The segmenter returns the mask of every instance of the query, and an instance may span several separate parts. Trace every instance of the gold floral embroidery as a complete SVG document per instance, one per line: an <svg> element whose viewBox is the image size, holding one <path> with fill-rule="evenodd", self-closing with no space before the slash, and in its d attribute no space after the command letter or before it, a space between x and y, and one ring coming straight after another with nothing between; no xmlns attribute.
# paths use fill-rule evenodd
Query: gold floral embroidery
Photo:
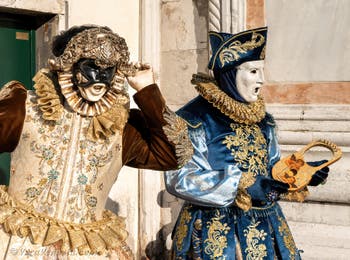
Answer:
<svg viewBox="0 0 350 260"><path fill-rule="evenodd" d="M248 228L243 231L246 238L247 249L246 247L245 252L246 253L247 253L246 259L249 260L263 260L264 257L267 256L267 249L265 244L261 243L261 242L265 240L267 233L263 230L258 230L257 227L260 223L259 221L255 221L255 219L253 219L251 223L248 227Z"/></svg>
<svg viewBox="0 0 350 260"><path fill-rule="evenodd" d="M94 142L87 140L80 140L79 151L80 160L77 163L78 172L77 170L76 184L73 186L69 195L67 216L73 221L78 217L81 224L87 221L96 221L96 216L95 212L98 201L97 197L94 195L92 187L95 183L100 173L100 168L111 162L113 156L111 151L105 152L96 148L96 144Z"/></svg>
<svg viewBox="0 0 350 260"><path fill-rule="evenodd" d="M238 60L241 56L241 54L244 54L248 52L246 51L252 50L261 46L265 43L265 37L258 33L254 32L253 31L251 40L243 43L237 40L233 42L227 47L223 48L219 55L220 63L221 61L222 66L226 63L227 63Z"/></svg>
<svg viewBox="0 0 350 260"><path fill-rule="evenodd" d="M208 238L203 242L207 244L204 250L206 254L210 255L210 259L218 259L218 257L222 257L224 249L227 248L227 235L230 229L230 228L227 223L222 223L220 220L224 218L224 215L220 215L220 214L219 210L216 210L215 215L211 220L207 222L208 234Z"/></svg>
<svg viewBox="0 0 350 260"><path fill-rule="evenodd" d="M164 114L163 113L164 118L167 123L163 128L164 132L169 140L175 144L176 154L179 166L181 167L188 162L191 158L193 154L193 147L191 142L189 138L188 131L186 123L183 119L178 116L168 108L166 108Z"/></svg>
<svg viewBox="0 0 350 260"><path fill-rule="evenodd" d="M201 96L205 99L215 107L220 110L220 112L227 116L231 119L239 123L248 124L252 124L260 122L265 116L265 106L263 98L260 95L256 102L246 104L237 101L228 96L226 93L221 90L212 82L198 82L195 88Z"/></svg>
<svg viewBox="0 0 350 260"><path fill-rule="evenodd" d="M260 175L267 176L267 171L266 167L267 163L267 146L266 141L259 127L255 124L251 126L232 123L230 125L235 135L226 136L223 142L229 150L231 150L233 156L235 160L239 165L241 169L252 173L254 177Z"/></svg>
<svg viewBox="0 0 350 260"><path fill-rule="evenodd" d="M239 184L238 191L235 201L236 205L245 211L250 209L252 205L251 198L246 189L254 184L256 175L261 175L266 176L268 175L266 166L268 162L267 153L267 143L260 129L256 124L248 125L244 125L235 123L231 123L230 126L234 133L234 135L225 136L225 140L223 142L230 151L231 149L231 154L243 173Z"/></svg>
<svg viewBox="0 0 350 260"><path fill-rule="evenodd" d="M58 199L58 194L59 186L58 179L60 178L61 172L62 161L58 159L63 155L55 147L56 143L49 143L46 145L37 143L36 141L32 141L30 144L31 153L32 151L36 157L40 158L39 167L39 173L41 177L38 181L36 186L30 187L26 190L26 199L30 205L38 206L40 203L40 211L45 213L52 214L55 210L54 202L55 204ZM45 131L45 124L43 129L39 129L39 133L42 137L42 141L46 139L48 131Z"/></svg>
<svg viewBox="0 0 350 260"><path fill-rule="evenodd" d="M62 114L63 117L56 121L42 120L42 118L29 116L35 112L39 111L37 106L27 106L27 116L26 121L34 124L33 131L35 130L39 137L38 140L32 141L30 143L30 150L34 155L35 157L40 159L38 167L38 175L41 179L36 179L36 185L27 188L25 194L26 195L25 199L28 203L41 212L44 212L52 215L55 210L55 204L58 200L59 186L59 180L61 177L63 162L61 159L62 155L67 148L69 137L65 127L70 127L65 122L65 118ZM28 141L31 134L27 133ZM57 146L59 142L61 145Z"/></svg>
<svg viewBox="0 0 350 260"><path fill-rule="evenodd" d="M283 238L286 248L289 250L290 254L290 259L295 259L296 246L289 228L284 218L280 217L278 217L278 221L279 220L281 224L278 229L279 232Z"/></svg>
<svg viewBox="0 0 350 260"><path fill-rule="evenodd" d="M191 221L192 217L187 208L186 206L181 213L180 221L178 226L177 227L177 228L174 240L176 241L176 246L179 251L181 251L183 246L183 241L187 234L188 230L188 223Z"/></svg>

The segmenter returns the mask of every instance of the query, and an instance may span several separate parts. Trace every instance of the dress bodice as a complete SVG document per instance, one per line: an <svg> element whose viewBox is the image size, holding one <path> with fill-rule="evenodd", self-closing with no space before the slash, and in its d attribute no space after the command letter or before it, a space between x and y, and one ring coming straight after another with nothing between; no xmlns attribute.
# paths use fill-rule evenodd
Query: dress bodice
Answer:
<svg viewBox="0 0 350 260"><path fill-rule="evenodd" d="M11 175L9 189L9 194L18 200L33 207L39 212L45 213L57 219L78 223L90 222L100 219L110 190L122 165L121 155L122 151L122 135L118 133L106 139L94 141L88 140L86 132L91 118L82 116L65 108L61 119L57 121L47 121L38 116L39 111L34 92L29 92L26 104L26 115L20 141L12 155L11 166Z"/></svg>

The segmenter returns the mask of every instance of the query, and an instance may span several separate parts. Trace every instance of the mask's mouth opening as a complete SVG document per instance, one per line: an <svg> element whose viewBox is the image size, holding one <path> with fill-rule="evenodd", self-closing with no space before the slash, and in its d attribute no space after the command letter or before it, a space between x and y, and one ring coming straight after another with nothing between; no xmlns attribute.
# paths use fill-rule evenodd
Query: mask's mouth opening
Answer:
<svg viewBox="0 0 350 260"><path fill-rule="evenodd" d="M258 94L260 90L260 87L256 87L255 90L255 94Z"/></svg>
<svg viewBox="0 0 350 260"><path fill-rule="evenodd" d="M94 84L93 87L94 90L99 91L106 87L106 85L104 84L99 83L101 84Z"/></svg>

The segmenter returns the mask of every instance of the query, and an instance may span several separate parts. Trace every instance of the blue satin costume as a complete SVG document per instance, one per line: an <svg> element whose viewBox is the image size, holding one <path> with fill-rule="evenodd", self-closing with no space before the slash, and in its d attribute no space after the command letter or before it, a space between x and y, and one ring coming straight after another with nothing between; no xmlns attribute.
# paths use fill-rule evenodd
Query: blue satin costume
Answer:
<svg viewBox="0 0 350 260"><path fill-rule="evenodd" d="M186 120L189 126L189 133L194 149L194 154L191 160L180 170L165 172L165 179L168 192L186 201L175 226L173 236L174 241L173 248L174 259L221 259L232 260L236 259L236 255L242 255L244 259L277 259L300 259L299 254L279 205L268 196L273 187L262 187L262 179L271 179L271 167L279 160L280 156L275 134L275 124L272 116L268 114L260 123L248 126L236 123L229 119L218 110L211 107L203 97L199 96L176 113ZM256 182L248 189L250 194L265 194L261 201L253 201L253 207L246 212L234 205L239 181L242 175L246 174L248 170L255 172ZM257 167L248 166L253 162Z"/></svg>
<svg viewBox="0 0 350 260"><path fill-rule="evenodd" d="M232 260L239 259L259 260L266 259L301 259L284 216L277 202L278 197L271 174L272 167L280 158L280 153L275 133L275 123L273 117L267 113L261 121L253 124L244 124L236 122L221 112L200 95L183 107L176 113L187 122L189 135L194 148L194 156L182 169L165 172L165 181L168 192L175 196L185 200L173 232L173 237L172 259L180 260L185 259L207 260L218 259ZM252 183L246 185L250 200L244 200L248 197L240 191L239 184L247 180ZM231 42L225 41L231 35L214 33L216 42L221 40L227 45ZM235 90L230 92L221 87L230 97L241 102ZM250 31L247 37L252 37ZM211 42L215 49L215 42Z"/></svg>

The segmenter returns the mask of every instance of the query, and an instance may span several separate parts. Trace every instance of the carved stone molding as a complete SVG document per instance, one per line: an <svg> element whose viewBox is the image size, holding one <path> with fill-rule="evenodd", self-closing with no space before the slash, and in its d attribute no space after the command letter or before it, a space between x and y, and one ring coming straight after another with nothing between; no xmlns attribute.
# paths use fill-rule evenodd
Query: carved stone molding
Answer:
<svg viewBox="0 0 350 260"><path fill-rule="evenodd" d="M328 105L324 104L310 105L285 105L287 104L274 105L270 104L267 108L268 111L273 114L278 124L279 132L279 141L281 145L303 145L312 140L321 138L328 139L347 149L350 149L350 105Z"/></svg>
<svg viewBox="0 0 350 260"><path fill-rule="evenodd" d="M246 0L208 0L208 27L209 31L220 31L232 33L236 33L245 29L246 25Z"/></svg>
<svg viewBox="0 0 350 260"><path fill-rule="evenodd" d="M246 26L246 0L208 0L208 31L218 31L232 33L236 33L244 30ZM211 55L211 51L210 44L208 41L209 59Z"/></svg>
<svg viewBox="0 0 350 260"><path fill-rule="evenodd" d="M160 251L153 245L156 245L157 235L160 229L162 221L161 216L161 209L157 202L159 194L162 188L162 180L161 173L148 170L139 170L139 205L138 249L134 252L136 259L140 259L145 256L146 247L153 252ZM157 83L159 83L160 55L160 10L161 0L143 0L140 2L141 18L140 57L141 61L152 64Z"/></svg>
<svg viewBox="0 0 350 260"><path fill-rule="evenodd" d="M161 0L142 0L140 4L141 16L140 15L141 23L141 34L140 38L141 43L140 54L141 60L144 62L148 62L152 64L153 70L155 74L157 83L159 83L159 78L160 56L160 24L161 20L160 15L160 10Z"/></svg>

